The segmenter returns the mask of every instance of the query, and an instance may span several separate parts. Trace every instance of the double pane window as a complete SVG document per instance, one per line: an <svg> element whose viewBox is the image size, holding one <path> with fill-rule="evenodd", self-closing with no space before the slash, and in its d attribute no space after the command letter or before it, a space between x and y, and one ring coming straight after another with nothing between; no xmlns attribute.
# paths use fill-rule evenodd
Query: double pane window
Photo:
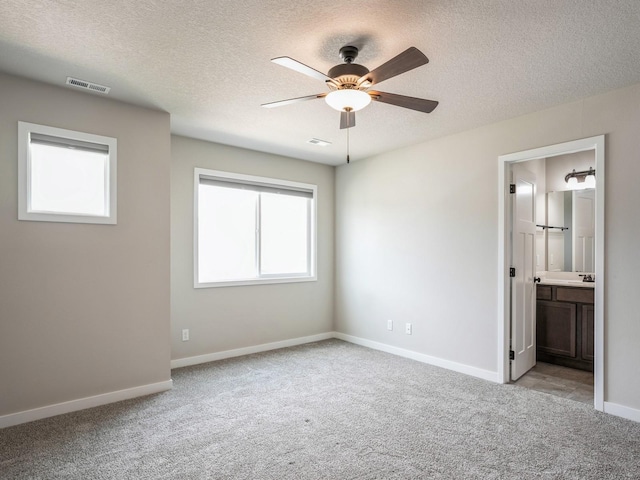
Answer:
<svg viewBox="0 0 640 480"><path fill-rule="evenodd" d="M261 177L231 174L196 168L196 230L195 287L201 287L314 280L315 256L314 246L316 186Z"/></svg>

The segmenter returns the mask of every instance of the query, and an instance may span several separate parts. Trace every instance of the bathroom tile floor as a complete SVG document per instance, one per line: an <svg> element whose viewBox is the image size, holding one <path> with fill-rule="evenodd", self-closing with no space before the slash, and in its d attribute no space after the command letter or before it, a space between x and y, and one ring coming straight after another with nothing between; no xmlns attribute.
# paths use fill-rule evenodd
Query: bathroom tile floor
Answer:
<svg viewBox="0 0 640 480"><path fill-rule="evenodd" d="M593 400L594 378L593 373L561 366L538 362L536 366L526 374L515 382L515 385L535 390L589 404L593 404Z"/></svg>

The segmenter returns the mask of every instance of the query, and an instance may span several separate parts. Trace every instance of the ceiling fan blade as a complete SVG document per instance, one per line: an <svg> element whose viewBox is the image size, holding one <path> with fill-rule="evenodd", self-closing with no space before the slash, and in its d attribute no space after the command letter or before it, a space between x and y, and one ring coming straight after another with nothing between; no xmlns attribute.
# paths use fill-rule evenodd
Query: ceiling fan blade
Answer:
<svg viewBox="0 0 640 480"><path fill-rule="evenodd" d="M343 111L341 112L340 121L340 129L355 127L356 123L355 122L355 112L353 111Z"/></svg>
<svg viewBox="0 0 640 480"><path fill-rule="evenodd" d="M376 91L368 91L369 95L376 101L414 110L426 113L431 113L438 105L438 101L429 100L395 94Z"/></svg>
<svg viewBox="0 0 640 480"><path fill-rule="evenodd" d="M326 82L326 81L330 81L334 83L333 79L329 77L325 74L310 67L298 61L286 56L281 57L277 57L270 60L275 63L316 79Z"/></svg>
<svg viewBox="0 0 640 480"><path fill-rule="evenodd" d="M321 93L319 94L311 95L307 96L294 98L273 102L262 104L261 106L266 108L270 108L282 106L300 102L310 100L326 97L327 93Z"/></svg>
<svg viewBox="0 0 640 480"><path fill-rule="evenodd" d="M373 84L377 84L383 81L411 70L429 62L428 58L419 50L415 47L411 47L368 73L358 80L358 86L368 80Z"/></svg>

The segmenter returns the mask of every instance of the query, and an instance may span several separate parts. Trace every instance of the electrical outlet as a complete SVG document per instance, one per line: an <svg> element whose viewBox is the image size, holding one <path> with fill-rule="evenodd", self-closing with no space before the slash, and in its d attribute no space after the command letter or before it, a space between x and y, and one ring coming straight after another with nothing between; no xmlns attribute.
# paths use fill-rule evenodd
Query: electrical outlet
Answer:
<svg viewBox="0 0 640 480"><path fill-rule="evenodd" d="M388 330L392 331L393 329L393 320L387 320L387 330Z"/></svg>
<svg viewBox="0 0 640 480"><path fill-rule="evenodd" d="M411 335L412 333L412 324L410 323L406 323L405 326L405 332L407 335Z"/></svg>
<svg viewBox="0 0 640 480"><path fill-rule="evenodd" d="M189 339L189 329L183 329L182 332L182 341L188 341Z"/></svg>

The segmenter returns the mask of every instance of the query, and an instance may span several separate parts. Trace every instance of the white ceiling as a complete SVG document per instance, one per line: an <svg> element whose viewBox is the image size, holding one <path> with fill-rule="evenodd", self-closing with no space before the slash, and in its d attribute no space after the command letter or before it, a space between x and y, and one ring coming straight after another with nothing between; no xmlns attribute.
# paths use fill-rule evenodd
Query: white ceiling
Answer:
<svg viewBox="0 0 640 480"><path fill-rule="evenodd" d="M357 126L350 131L352 161L358 159L640 82L640 0L418 0L329 2L302 0L75 0L1 0L0 5L0 70L62 86L68 75L112 87L109 97L170 112L173 133L334 165L345 162L347 131L339 129L339 114L320 99L272 109L260 108L262 103L328 91L323 83L268 61L275 56L289 56L325 73L340 61L338 48L351 43L361 48L357 62L373 69L412 45L425 52L431 63L379 84L382 91L436 100L441 103L431 115L375 102L357 114ZM314 136L333 143L323 148L305 143Z"/></svg>

